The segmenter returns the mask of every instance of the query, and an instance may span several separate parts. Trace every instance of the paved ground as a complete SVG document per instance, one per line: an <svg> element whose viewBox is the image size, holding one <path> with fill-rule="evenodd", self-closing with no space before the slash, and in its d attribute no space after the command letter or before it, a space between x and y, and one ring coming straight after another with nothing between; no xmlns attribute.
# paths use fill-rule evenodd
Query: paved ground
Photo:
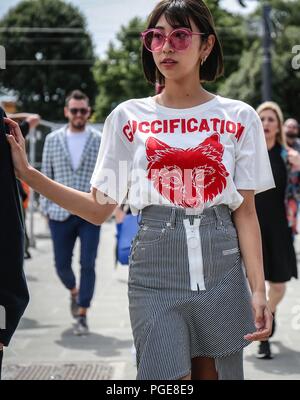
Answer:
<svg viewBox="0 0 300 400"><path fill-rule="evenodd" d="M25 268L31 295L31 301L10 346L5 352L4 379L20 378L27 379L35 378L44 367L44 378L63 379L66 369L85 368L86 375L78 375L79 379L95 373L95 368L99 367L97 378L130 380L135 378L136 371L132 351L132 339L128 313L127 284L128 268L121 266L114 268L114 222L107 222L102 228L102 237L97 264L97 282L96 293L92 309L89 315L91 334L86 337L75 337L72 332L73 321L69 312L69 295L59 282L54 270L51 243L50 239L38 237L35 249L32 250L32 260L26 261ZM300 283L294 280L289 286L286 297L278 312L278 330L272 342L272 348L276 356L273 361L257 360L254 355L257 345L252 343L245 351L245 367L246 379L268 379L272 380L287 379L300 379ZM37 215L35 229L39 236L47 231L45 221ZM75 263L78 264L78 245L75 254ZM296 247L300 249L300 238L297 238Z"/></svg>

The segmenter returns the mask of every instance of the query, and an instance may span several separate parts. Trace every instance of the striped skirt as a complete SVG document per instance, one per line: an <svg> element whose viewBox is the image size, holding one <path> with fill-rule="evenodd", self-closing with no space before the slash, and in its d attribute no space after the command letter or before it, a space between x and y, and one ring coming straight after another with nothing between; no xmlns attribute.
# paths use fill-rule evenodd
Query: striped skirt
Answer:
<svg viewBox="0 0 300 400"><path fill-rule="evenodd" d="M250 292L242 264L240 249L236 230L228 207L222 205L204 210L202 214L189 216L184 209L178 207L150 206L141 211L139 231L132 244L129 267L129 309L138 366L137 380L176 380L188 375L191 370L191 359L198 357L214 357L219 379L243 379L243 348L250 343L244 339L244 335L255 331Z"/></svg>

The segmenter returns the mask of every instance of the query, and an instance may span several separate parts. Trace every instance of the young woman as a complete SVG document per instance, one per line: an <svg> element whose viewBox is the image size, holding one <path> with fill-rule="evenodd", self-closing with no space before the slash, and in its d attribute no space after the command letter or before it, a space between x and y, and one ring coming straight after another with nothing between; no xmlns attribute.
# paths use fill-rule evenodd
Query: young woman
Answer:
<svg viewBox="0 0 300 400"><path fill-rule="evenodd" d="M144 70L148 80L154 84L158 81L165 88L158 96L131 100L118 106L106 120L99 156L93 177L91 194L80 193L51 181L29 166L25 157L24 142L16 125L12 121L7 121L12 133L8 138L12 151L17 174L33 188L70 211L97 224L102 224L119 204L127 198L133 213L140 212L140 229L132 245L129 275L129 297L130 315L137 355L138 379L243 379L243 348L253 341L267 339L271 332L272 316L267 306L264 279L260 232L254 202L254 193L272 188L274 184L261 123L255 111L244 103L216 96L204 90L201 82L213 80L223 72L222 52L210 12L202 0L163 0L155 8L150 16L147 30L142 33ZM250 294L242 264L243 259L251 289Z"/></svg>
<svg viewBox="0 0 300 400"><path fill-rule="evenodd" d="M292 170L299 170L299 156L294 150L287 147L283 131L283 115L281 109L276 103L270 102L265 102L257 110L262 122L266 139L268 151L274 178L276 184L276 188L256 196L256 205L262 236L264 265L265 277L269 284L268 297L269 307L274 316L272 334L274 333L275 327L275 314L277 307L282 300L286 290L286 282L297 276L297 262L293 244L292 231L288 225L286 201L288 194L288 178L293 176ZM258 358L271 359L272 355L269 341L260 342L258 353ZM297 179L296 183L299 189L299 178L297 173L296 175Z"/></svg>

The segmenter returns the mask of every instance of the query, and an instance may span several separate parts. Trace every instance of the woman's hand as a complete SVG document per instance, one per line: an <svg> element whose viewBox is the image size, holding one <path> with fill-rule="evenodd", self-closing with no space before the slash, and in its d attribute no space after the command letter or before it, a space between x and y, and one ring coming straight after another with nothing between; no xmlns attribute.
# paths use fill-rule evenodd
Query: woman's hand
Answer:
<svg viewBox="0 0 300 400"><path fill-rule="evenodd" d="M26 172L30 166L27 159L25 144L25 141L22 134L20 129L18 123L8 118L4 118L4 122L8 127L10 132L7 136L7 139L10 145L13 162L16 176L20 179L22 179L26 176Z"/></svg>
<svg viewBox="0 0 300 400"><path fill-rule="evenodd" d="M273 317L271 312L268 307L266 297L264 293L253 293L252 298L252 305L254 314L255 324L257 331L253 333L245 335L244 338L249 341L264 341L268 339L271 334L272 328Z"/></svg>

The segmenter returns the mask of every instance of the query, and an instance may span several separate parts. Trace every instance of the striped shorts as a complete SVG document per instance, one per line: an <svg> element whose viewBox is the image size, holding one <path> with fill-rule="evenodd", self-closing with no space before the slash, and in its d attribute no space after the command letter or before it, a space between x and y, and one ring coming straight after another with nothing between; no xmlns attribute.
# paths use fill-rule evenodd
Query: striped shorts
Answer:
<svg viewBox="0 0 300 400"><path fill-rule="evenodd" d="M150 206L142 210L139 230L132 244L129 265L129 285L128 292L130 317L136 351L138 372L137 380L177 380L191 373L191 359L198 357L214 357L219 379L243 379L243 349L250 343L244 339L244 335L255 331L250 292L242 264L240 249L236 230L228 207L223 205L206 209L201 215L188 216L183 208L162 206Z"/></svg>

